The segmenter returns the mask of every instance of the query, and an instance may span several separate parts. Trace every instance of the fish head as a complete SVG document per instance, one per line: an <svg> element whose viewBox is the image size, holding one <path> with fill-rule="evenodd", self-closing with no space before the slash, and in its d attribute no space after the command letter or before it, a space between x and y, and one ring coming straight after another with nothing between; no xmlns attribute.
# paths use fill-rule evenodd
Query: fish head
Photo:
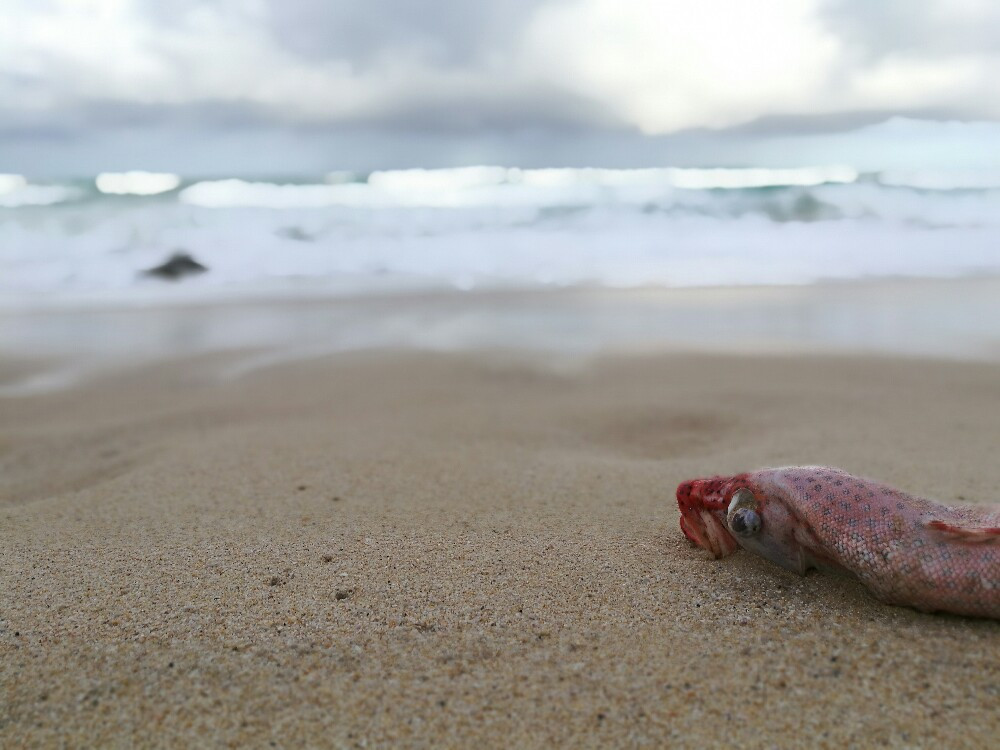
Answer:
<svg viewBox="0 0 1000 750"><path fill-rule="evenodd" d="M691 542L708 551L717 559L727 556L737 550L740 546L728 528L726 516L727 496L731 494L733 487L742 486L740 480L744 475L729 477L714 477L689 480L681 483L677 488L676 496L680 513L680 528Z"/></svg>
<svg viewBox="0 0 1000 750"><path fill-rule="evenodd" d="M714 477L685 481L678 486L676 495L680 514L680 528L690 541L718 558L725 557L742 548L761 556L786 569L802 574L810 567L816 567L818 559L817 546L808 528L796 512L794 498L790 492L779 483L767 481L766 475L745 473L726 477Z"/></svg>

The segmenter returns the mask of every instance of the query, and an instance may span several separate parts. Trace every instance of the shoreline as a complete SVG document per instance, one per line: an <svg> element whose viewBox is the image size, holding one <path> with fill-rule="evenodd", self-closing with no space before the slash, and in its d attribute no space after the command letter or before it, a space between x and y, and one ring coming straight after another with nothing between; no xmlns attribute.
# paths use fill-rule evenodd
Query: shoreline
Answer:
<svg viewBox="0 0 1000 750"><path fill-rule="evenodd" d="M191 281L149 281L146 291L158 292L143 298L137 288L122 290L48 296L44 292L30 297L13 295L0 302L0 310L15 315L42 315L52 313L109 313L265 305L325 305L369 300L381 302L435 300L454 298L514 299L519 297L558 296L683 298L736 294L751 297L765 297L792 291L814 289L830 292L845 289L915 289L982 288L991 290L1000 285L1000 273L986 272L947 276L868 276L853 278L821 278L802 283L694 284L675 285L541 284L531 286L501 282L466 288L407 276L413 286L353 287L324 286L321 279L298 287L218 287L197 289L197 296L183 296L196 290L184 288Z"/></svg>
<svg viewBox="0 0 1000 750"><path fill-rule="evenodd" d="M1000 277L941 280L895 279L778 287L649 288L619 289L578 287L561 289L428 292L335 298L224 300L209 304L132 307L78 307L6 312L0 321L0 348L8 365L0 375L0 390L15 393L71 386L80 378L145 364L218 354L243 357L242 372L273 364L366 350L464 352L521 351L580 360L615 354L670 352L861 355L978 361L1000 361Z"/></svg>

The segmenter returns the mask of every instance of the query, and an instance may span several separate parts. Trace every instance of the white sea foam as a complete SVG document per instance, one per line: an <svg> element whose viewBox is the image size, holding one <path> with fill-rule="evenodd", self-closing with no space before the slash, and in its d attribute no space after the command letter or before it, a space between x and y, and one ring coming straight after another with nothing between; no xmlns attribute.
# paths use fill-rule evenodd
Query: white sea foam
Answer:
<svg viewBox="0 0 1000 750"><path fill-rule="evenodd" d="M521 171L492 166L474 166L451 169L421 169L378 171L369 175L367 183L371 187L397 193L409 193L417 191L447 191L462 190L502 184L510 181L509 176Z"/></svg>
<svg viewBox="0 0 1000 750"><path fill-rule="evenodd" d="M182 190L179 196L180 201L191 205L215 208L250 207L280 209L364 205L372 202L364 199L365 186L348 183L344 184L279 184L264 182L249 182L238 179L199 182Z"/></svg>
<svg viewBox="0 0 1000 750"><path fill-rule="evenodd" d="M882 185L873 175L854 180L853 172L836 168L805 170L696 170L518 169L479 167L447 170L399 170L375 173L367 178L346 174L287 184L238 180L202 181L163 197L114 200L91 190L89 201L69 201L83 189L74 185L34 185L18 176L4 178L0 217L0 304L29 305L70 298L200 299L254 292L291 293L304 289L337 293L447 285L464 289L498 285L602 284L610 286L644 285L801 284L827 278L847 279L871 276L950 276L978 272L1000 273L1000 189L914 190ZM141 274L180 249L193 255L210 270L172 285Z"/></svg>
<svg viewBox="0 0 1000 750"><path fill-rule="evenodd" d="M920 189L945 191L952 190L969 190L1000 189L1000 169L971 169L967 170L889 170L881 172L877 178L882 185L908 187Z"/></svg>
<svg viewBox="0 0 1000 750"><path fill-rule="evenodd" d="M8 194L22 188L27 185L27 181L24 176L17 174L0 173L0 195Z"/></svg>
<svg viewBox="0 0 1000 750"><path fill-rule="evenodd" d="M142 171L130 171L121 173L109 172L101 173L96 177L95 182L97 188L101 193L119 195L134 195L145 196L161 194L175 189L181 184L181 176L170 173L154 173Z"/></svg>
<svg viewBox="0 0 1000 750"><path fill-rule="evenodd" d="M837 166L784 169L746 168L725 169L665 168L622 169L576 168L526 169L480 166L452 169L425 170L421 169L376 172L369 176L368 185L399 192L458 190L507 184L552 188L563 188L583 185L613 187L650 185L691 189L740 189L779 186L813 186L828 183L852 183L858 178L858 172L851 167Z"/></svg>
<svg viewBox="0 0 1000 750"><path fill-rule="evenodd" d="M4 191L4 185L0 183L0 208L14 208L32 206L49 206L77 199L83 195L82 191L74 186L62 185L36 185L23 181L19 184L12 180L8 185L9 189Z"/></svg>
<svg viewBox="0 0 1000 750"><path fill-rule="evenodd" d="M854 183L858 177L858 172L852 168L843 166L788 169L771 169L755 168L733 169L672 169L668 170L672 184L677 187L689 189L740 189L783 186L814 186L830 183Z"/></svg>
<svg viewBox="0 0 1000 750"><path fill-rule="evenodd" d="M527 169L481 166L450 169L416 169L372 172L365 182L354 181L349 173L330 173L323 184L280 184L233 179L199 182L180 191L181 202L204 207L314 208L335 206L380 208L397 207L459 208L494 206L536 206L636 204L665 200L676 189L695 191L712 189L741 190L752 188L853 183L857 178L857 171L846 167L783 169L687 169L665 168L635 169Z"/></svg>

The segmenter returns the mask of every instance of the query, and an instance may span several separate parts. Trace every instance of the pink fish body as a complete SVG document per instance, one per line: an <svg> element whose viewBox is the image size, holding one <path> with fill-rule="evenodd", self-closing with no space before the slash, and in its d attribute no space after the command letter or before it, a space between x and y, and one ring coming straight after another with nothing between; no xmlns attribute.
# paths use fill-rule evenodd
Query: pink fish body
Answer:
<svg viewBox="0 0 1000 750"><path fill-rule="evenodd" d="M843 569L858 577L880 600L925 611L939 611L1000 619L1000 506L947 506L913 496L874 481L855 477L838 469L823 467L787 467L729 476L685 481L676 489L681 529L690 540L720 559L741 547L760 555L785 568L803 574L810 568Z"/></svg>

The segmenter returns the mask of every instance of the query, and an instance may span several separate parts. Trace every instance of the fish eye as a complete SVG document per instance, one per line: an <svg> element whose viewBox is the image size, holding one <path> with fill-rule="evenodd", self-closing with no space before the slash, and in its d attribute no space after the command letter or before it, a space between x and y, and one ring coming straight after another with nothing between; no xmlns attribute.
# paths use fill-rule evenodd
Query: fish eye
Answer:
<svg viewBox="0 0 1000 750"><path fill-rule="evenodd" d="M729 517L729 526L731 531L735 534L742 537L749 537L759 532L762 524L762 519L755 509L747 507L739 507Z"/></svg>
<svg viewBox="0 0 1000 750"><path fill-rule="evenodd" d="M733 514L736 509L740 507L747 506L753 507L755 504L755 499L752 491L745 487L743 487L734 492L727 510L728 515Z"/></svg>

